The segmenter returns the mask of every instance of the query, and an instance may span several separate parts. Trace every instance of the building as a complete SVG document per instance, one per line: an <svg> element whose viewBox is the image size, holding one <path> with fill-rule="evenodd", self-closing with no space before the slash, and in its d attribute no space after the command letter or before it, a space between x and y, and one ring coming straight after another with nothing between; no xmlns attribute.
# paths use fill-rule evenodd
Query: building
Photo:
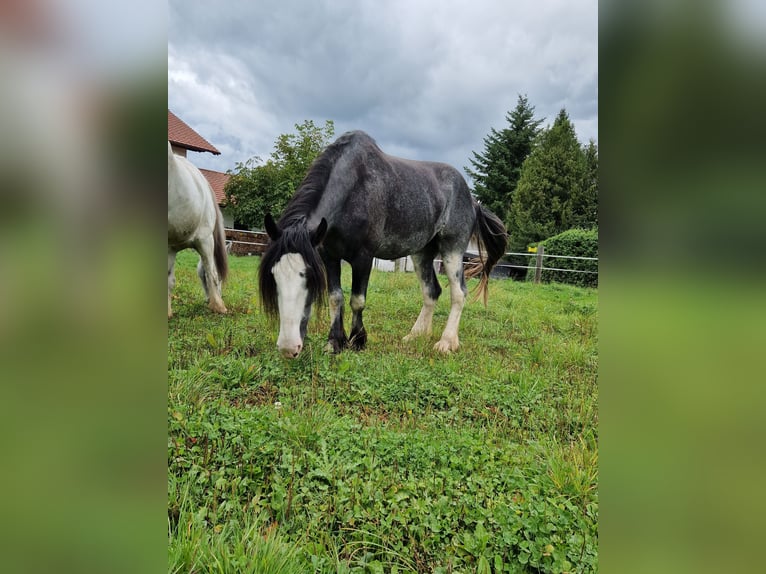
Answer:
<svg viewBox="0 0 766 574"><path fill-rule="evenodd" d="M203 153L210 153L214 155L220 155L220 151L168 109L168 138L173 152L186 158L188 151ZM233 216L227 206L224 190L230 176L226 173L200 168L200 171L210 183L223 216L225 228L233 228Z"/></svg>

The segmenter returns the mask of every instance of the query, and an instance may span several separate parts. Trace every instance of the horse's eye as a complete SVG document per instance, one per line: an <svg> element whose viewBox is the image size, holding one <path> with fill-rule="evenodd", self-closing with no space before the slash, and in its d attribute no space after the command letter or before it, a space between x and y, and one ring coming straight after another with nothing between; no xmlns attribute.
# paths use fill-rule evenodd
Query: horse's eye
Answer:
<svg viewBox="0 0 766 574"><path fill-rule="evenodd" d="M306 273L305 271L301 271L300 273L299 271L299 275L301 278L305 278L306 277Z"/></svg>

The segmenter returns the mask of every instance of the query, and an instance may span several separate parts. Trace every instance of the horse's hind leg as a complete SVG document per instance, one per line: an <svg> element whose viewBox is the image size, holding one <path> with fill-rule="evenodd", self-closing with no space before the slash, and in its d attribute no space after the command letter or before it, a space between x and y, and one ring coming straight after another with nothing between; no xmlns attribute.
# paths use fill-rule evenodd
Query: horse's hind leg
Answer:
<svg viewBox="0 0 766 574"><path fill-rule="evenodd" d="M213 256L214 243L213 236L211 235L199 242L197 249L200 255L202 267L202 274L198 268L198 273L203 283L208 300L208 307L213 311L219 313L228 313L221 297L221 282L215 264Z"/></svg>
<svg viewBox="0 0 766 574"><path fill-rule="evenodd" d="M410 332L403 340L406 342L421 336L430 336L432 331L432 320L435 305L442 291L433 268L433 256L425 256L421 254L413 254L412 259L420 282L423 298L423 306L417 319Z"/></svg>
<svg viewBox="0 0 766 574"><path fill-rule="evenodd" d="M172 291L175 285L175 280L174 269L176 258L176 252L169 249L168 252L168 318L172 318L171 297Z"/></svg>
<svg viewBox="0 0 766 574"><path fill-rule="evenodd" d="M352 326L350 334L349 345L352 349L358 351L364 349L366 345L367 336L362 317L366 301L366 293L372 266L372 258L368 257L360 257L355 260L352 266L352 288L350 300L350 304L352 311Z"/></svg>
<svg viewBox="0 0 766 574"><path fill-rule="evenodd" d="M451 307L446 326L439 341L435 344L434 349L441 352L448 353L452 351L456 351L459 347L458 329L462 311L465 302L467 291L463 271L463 262L461 253L450 253L443 255L444 268L449 280L450 288Z"/></svg>
<svg viewBox="0 0 766 574"><path fill-rule="evenodd" d="M201 257L197 266L197 274L203 287L205 295L206 301L209 301L209 294L206 275L202 261Z"/></svg>

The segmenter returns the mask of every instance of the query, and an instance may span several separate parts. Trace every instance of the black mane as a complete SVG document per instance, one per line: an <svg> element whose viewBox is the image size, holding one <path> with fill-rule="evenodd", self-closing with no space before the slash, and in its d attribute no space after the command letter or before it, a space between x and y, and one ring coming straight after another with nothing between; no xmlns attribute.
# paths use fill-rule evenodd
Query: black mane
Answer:
<svg viewBox="0 0 766 574"><path fill-rule="evenodd" d="M358 136L361 132L349 132L344 134L331 144L327 146L321 154L314 160L305 177L286 207L278 223L280 229L285 229L296 224L300 224L302 220L306 219L317 207L328 182L333 169L338 158L353 138Z"/></svg>

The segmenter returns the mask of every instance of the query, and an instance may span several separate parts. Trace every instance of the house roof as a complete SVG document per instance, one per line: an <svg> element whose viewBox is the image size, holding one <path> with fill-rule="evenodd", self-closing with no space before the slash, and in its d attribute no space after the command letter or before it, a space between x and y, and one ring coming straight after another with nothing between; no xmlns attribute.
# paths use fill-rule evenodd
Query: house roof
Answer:
<svg viewBox="0 0 766 574"><path fill-rule="evenodd" d="M194 130L174 114L168 108L168 140L173 144L193 151L202 152L209 152L215 155L220 155L220 151L217 149Z"/></svg>
<svg viewBox="0 0 766 574"><path fill-rule="evenodd" d="M218 204L222 205L226 203L226 197L224 191L225 186L231 176L225 173L201 168L199 168L201 173L203 174L210 184L214 192Z"/></svg>

